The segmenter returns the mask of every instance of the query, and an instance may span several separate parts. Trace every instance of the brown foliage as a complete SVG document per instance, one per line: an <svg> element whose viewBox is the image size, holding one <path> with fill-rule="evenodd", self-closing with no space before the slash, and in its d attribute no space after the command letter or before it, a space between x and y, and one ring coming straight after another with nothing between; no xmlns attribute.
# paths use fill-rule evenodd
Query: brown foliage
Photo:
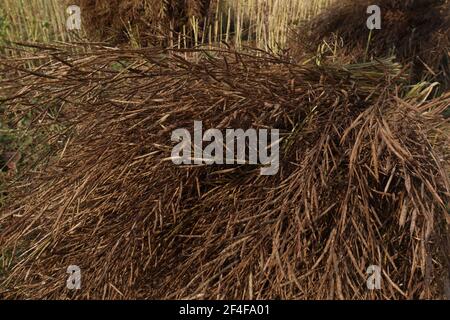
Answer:
<svg viewBox="0 0 450 320"><path fill-rule="evenodd" d="M343 65L328 62L321 67L311 64L298 65L272 56L258 56L228 52L194 52L199 62L188 61L176 53L153 49L117 50L93 47L88 53L72 54L72 48L54 47L40 50L37 58L48 61L37 70L27 72L23 60L3 59L1 65L5 75L14 70L11 75L0 81L0 88L16 88L2 103L14 114L27 113L30 107L41 112L34 125L50 129L54 121L73 131L47 138L59 152L50 162L11 190L9 208L1 215L0 247L13 257L2 297L104 299L131 298L261 299L274 298L292 299L345 298L351 299L440 298L449 269L446 206L449 202L448 141L443 132L441 112L450 102L449 95L422 104L422 97L403 98L406 83L399 66L387 60L360 65ZM168 161L172 147L171 132L178 128L192 128L193 120L202 120L205 128L278 128L283 136L280 171L276 176L260 176L258 168L246 165L179 167ZM65 289L67 266L80 265L83 273L82 290L74 293ZM366 270L369 265L380 265L384 271L382 290L369 291L366 287ZM43 106L49 105L61 111L58 115Z"/></svg>
<svg viewBox="0 0 450 320"><path fill-rule="evenodd" d="M130 39L130 31L142 45L151 44L167 44L168 39L168 35L171 31L175 33L183 31L182 27L186 24L187 36L191 34L189 19L196 17L201 22L205 22L210 12L210 8L214 7L215 0L189 0L185 1L171 0L78 0L70 2L80 6L82 13L83 25L91 38L98 40L111 42L115 44L120 44L127 43Z"/></svg>
<svg viewBox="0 0 450 320"><path fill-rule="evenodd" d="M343 40L343 55L353 55L356 60L373 57L384 57L394 54L400 62L406 65L410 63L412 70L412 82L420 81L424 77L431 81L439 81L444 88L450 86L450 2L443 0L381 0L374 3L367 0L347 0L337 2L316 18L300 27L299 32L292 46L315 52L324 40L332 44L338 38ZM373 30L371 35L366 25L368 16L367 11L368 5L378 4L381 8L382 20L382 30Z"/></svg>

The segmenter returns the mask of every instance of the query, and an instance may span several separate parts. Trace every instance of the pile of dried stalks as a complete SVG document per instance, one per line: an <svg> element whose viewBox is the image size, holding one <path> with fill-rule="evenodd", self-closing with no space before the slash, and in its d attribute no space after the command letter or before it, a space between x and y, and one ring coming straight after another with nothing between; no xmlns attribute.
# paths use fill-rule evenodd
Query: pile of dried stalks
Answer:
<svg viewBox="0 0 450 320"><path fill-rule="evenodd" d="M47 139L57 151L57 156L15 185L10 194L10 206L1 216L0 246L4 257L10 257L8 277L1 286L3 298L159 298L233 299L380 298L442 298L449 268L446 211L450 189L448 173L448 139L442 129L441 111L450 103L449 95L424 103L424 95L408 88L400 66L388 60L358 65L345 65L323 61L321 67L308 63L297 65L276 57L228 52L194 52L197 62L184 59L184 54L153 49L118 50L96 47L85 53L72 53L72 47L52 47L39 50L35 58L44 63L39 68L26 71L24 59L1 59L1 69L8 77L0 82L0 88L12 92L2 103L19 116L33 109L40 112L33 125L40 130L48 129ZM282 141L280 171L276 176L260 176L258 168L247 165L180 167L167 160L172 151L171 132L178 128L192 128L193 120L202 120L205 128L276 128L281 130ZM82 271L82 290L76 292L65 289L68 265L79 265ZM366 270L371 264L382 267L382 290L368 290Z"/></svg>
<svg viewBox="0 0 450 320"><path fill-rule="evenodd" d="M186 29L185 37L192 36L191 21L194 16L197 19L201 27L215 6L216 0L188 0L184 1L172 0L114 0L110 1L98 0L76 0L69 3L80 6L82 13L83 25L89 36L93 39L110 42L117 44L129 43L130 39L142 45L155 44L169 44L168 34L183 33L183 25ZM172 41L177 41L176 36ZM185 41L189 42L189 38Z"/></svg>
<svg viewBox="0 0 450 320"><path fill-rule="evenodd" d="M337 2L311 21L301 26L299 32L291 46L301 51L305 49L315 52L318 47L328 48L332 53L341 40L344 46L343 55L352 56L359 61L373 57L386 57L394 54L401 63L411 66L412 81L417 82L425 78L430 81L439 81L444 90L450 86L450 2L446 0L381 0L374 3L367 0L347 0ZM381 30L370 31L366 25L368 17L367 8L376 3L381 9Z"/></svg>

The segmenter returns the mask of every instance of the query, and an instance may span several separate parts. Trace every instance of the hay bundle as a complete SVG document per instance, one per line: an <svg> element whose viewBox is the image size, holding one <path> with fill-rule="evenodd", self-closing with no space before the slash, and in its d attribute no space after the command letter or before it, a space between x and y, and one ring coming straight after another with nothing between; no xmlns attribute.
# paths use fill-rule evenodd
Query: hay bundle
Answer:
<svg viewBox="0 0 450 320"><path fill-rule="evenodd" d="M141 45L156 44L163 44L167 45L170 32L180 33L184 31L182 26L185 26L186 33L185 36L190 37L192 31L191 26L191 20L194 16L202 26L210 12L210 8L214 7L214 0L189 0L185 1L167 0L115 0L111 1L95 0L78 0L73 2L80 7L82 11L83 25L89 36L98 40L111 42L115 44L121 44L128 43L130 39L138 41Z"/></svg>
<svg viewBox="0 0 450 320"><path fill-rule="evenodd" d="M400 73L401 66L386 60L360 65L327 64L321 68L310 64L298 65L269 56L259 57L231 52L195 53L201 56L198 62L187 61L178 55L156 50L113 50L98 48L79 56L61 48L51 48L47 54L48 63L30 73L24 71L23 60L2 61L3 68L18 70L19 75L0 81L0 87L18 88L3 103L20 115L33 107L41 111L38 126L51 129L54 119L74 132L51 135L59 155L11 191L11 205L2 216L0 246L11 262L2 297L51 298L174 298L217 299L396 298L441 298L449 266L445 206L449 201L448 143L440 129L443 121L439 114L450 102L449 96L421 104L422 95L406 94L405 79ZM282 137L280 172L274 176L260 176L258 168L250 165L181 167L167 160L172 150L171 132L178 128L192 128L193 120L202 120L205 128L278 128ZM65 289L68 265L80 265L83 277L82 290L75 292ZM379 265L383 271L382 290L366 290L366 270L369 265Z"/></svg>
<svg viewBox="0 0 450 320"><path fill-rule="evenodd" d="M449 58L450 46L450 3L445 0L381 0L376 3L381 9L382 22L381 29L370 31L366 25L368 16L367 7L375 3L365 0L350 0L346 1L338 1L323 13L308 23L302 25L296 38L291 46L315 52L324 40L332 45L337 37L343 39L344 46L342 55L353 55L355 59L360 61L364 58L389 56L393 53L401 63L411 65L412 82L420 81L425 76L427 80L440 82L444 89L450 85L450 62Z"/></svg>

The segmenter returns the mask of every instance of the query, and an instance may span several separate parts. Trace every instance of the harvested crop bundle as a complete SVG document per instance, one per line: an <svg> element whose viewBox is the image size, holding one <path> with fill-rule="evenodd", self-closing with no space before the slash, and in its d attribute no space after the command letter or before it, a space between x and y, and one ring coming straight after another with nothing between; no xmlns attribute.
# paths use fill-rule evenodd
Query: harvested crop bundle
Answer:
<svg viewBox="0 0 450 320"><path fill-rule="evenodd" d="M25 72L24 59L2 61L1 68L19 72L0 81L0 86L17 88L2 103L15 114L28 113L30 106L42 112L36 126L52 128L55 122L68 128L63 134L49 135L58 156L10 190L9 206L1 217L0 246L10 258L2 297L104 299L135 298L163 299L182 298L209 299L302 299L333 298L343 299L442 298L449 267L446 209L449 200L448 139L442 130L443 120L440 114L450 101L449 95L423 103L424 97L408 87L399 65L387 59L358 65L324 62L321 67L310 63L296 64L271 56L212 51L196 51L198 62L189 61L177 53L154 49L124 50L93 48L78 55L63 47L40 50L38 58L48 60L38 71ZM279 173L273 176L260 176L258 166L242 165L178 166L171 162L172 131L181 128L191 130L194 120L201 120L205 128L279 129L282 136ZM71 265L79 266L82 273L82 290L66 290L67 268ZM366 270L377 265L382 271L381 290L368 290Z"/></svg>
<svg viewBox="0 0 450 320"><path fill-rule="evenodd" d="M395 55L402 64L410 64L412 69L412 82L420 81L424 76L427 80L440 82L443 89L450 85L450 5L448 1L442 0L418 0L404 1L382 0L375 3L365 0L349 0L337 2L316 18L300 27L298 36L292 44L293 47L301 46L301 50L306 49L315 52L320 45L325 41L329 42L332 46L337 37L343 39L343 55L352 55L359 61L366 58ZM367 12L367 8L374 3L381 8L381 29L370 31L367 25L367 20L370 16Z"/></svg>
<svg viewBox="0 0 450 320"><path fill-rule="evenodd" d="M200 23L200 26L205 22L210 12L210 9L214 7L214 0L189 0L185 1L169 0L115 0L111 1L97 0L78 0L72 3L80 6L82 12L83 26L92 38L112 42L116 44L121 44L129 42L131 37L143 45L150 44L168 44L170 32L181 33L186 29L186 37L192 36L191 20L194 16Z"/></svg>

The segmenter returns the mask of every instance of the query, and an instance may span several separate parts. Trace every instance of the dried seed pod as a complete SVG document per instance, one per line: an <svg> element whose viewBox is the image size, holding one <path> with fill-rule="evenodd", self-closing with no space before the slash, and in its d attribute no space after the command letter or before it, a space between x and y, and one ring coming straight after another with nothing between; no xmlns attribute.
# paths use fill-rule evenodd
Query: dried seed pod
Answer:
<svg viewBox="0 0 450 320"><path fill-rule="evenodd" d="M16 184L9 195L8 206L2 209L0 247L5 252L19 248L21 251L1 287L6 298L148 299L198 298L202 299L347 299L441 298L448 267L447 204L450 202L449 141L443 136L441 111L450 104L449 95L422 104L423 96L401 95L410 86L401 72L402 66L387 59L356 65L337 60L319 66L309 59L299 65L261 52L198 52L198 59L185 59L185 51L166 55L163 49L117 50L93 45L75 51L73 45L19 51L49 61L38 72L26 73L28 59L10 59L0 64L1 87L13 88L3 106L16 114L28 114L33 106L40 112L45 106L62 105L59 117L38 118L43 122L31 121L39 130L55 121L74 132L70 139L64 135L51 145L59 152L49 163ZM192 132L193 120L203 120L204 128L279 129L284 141L280 152L280 170L276 176L260 176L258 167L242 165L177 166L170 161L173 130L183 127ZM83 290L75 293L65 289L67 266L77 264L83 272ZM367 290L365 272L370 265L379 266L387 277L380 290ZM60 76L70 68L70 77Z"/></svg>

